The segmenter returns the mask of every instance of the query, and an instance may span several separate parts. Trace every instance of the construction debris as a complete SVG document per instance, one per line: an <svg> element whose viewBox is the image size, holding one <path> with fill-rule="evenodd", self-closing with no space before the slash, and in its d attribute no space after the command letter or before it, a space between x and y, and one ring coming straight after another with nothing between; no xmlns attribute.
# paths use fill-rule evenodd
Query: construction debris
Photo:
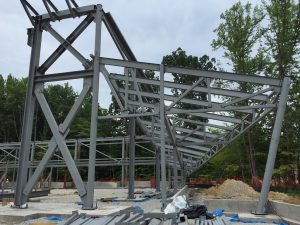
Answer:
<svg viewBox="0 0 300 225"><path fill-rule="evenodd" d="M158 224L162 225L167 224L178 224L176 221L176 214L172 214L166 215L162 213L144 213L142 210L138 212L133 212L129 211L113 215L101 217L89 216L85 214L79 214L77 211L73 212L72 216L59 225L88 225L86 224L93 225L145 225L149 224L154 225Z"/></svg>

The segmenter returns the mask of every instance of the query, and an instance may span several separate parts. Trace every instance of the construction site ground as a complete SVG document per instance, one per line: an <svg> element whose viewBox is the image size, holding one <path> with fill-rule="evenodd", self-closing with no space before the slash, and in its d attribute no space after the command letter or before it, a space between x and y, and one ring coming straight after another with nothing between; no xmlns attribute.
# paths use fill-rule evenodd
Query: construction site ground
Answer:
<svg viewBox="0 0 300 225"><path fill-rule="evenodd" d="M76 190L77 189L53 189L48 196L31 199L28 203L28 209L14 209L10 208L10 205L0 206L0 225L17 225L26 224L28 223L20 222L27 218L34 218L42 216L50 217L49 216L67 217L72 214L72 211L78 210L79 212L97 216L106 215L128 209L129 207L138 206L142 208L146 212L159 212L161 206L160 199L153 198L145 201L142 201L139 194L136 194L136 201L134 202L125 201L128 190L123 188L116 189L95 189L95 199L97 202L97 210L81 210L80 199ZM213 206L208 206L209 211L219 209L218 207L222 207L220 203L229 199L233 200L234 208L242 210L242 202L246 202L246 211L229 211L232 212L239 213L239 215L250 218L250 210L255 209L256 202L259 196L259 194L246 184L242 182L233 180L227 180L221 185L205 189L193 189L192 192L191 202L195 204L203 204L208 199L215 199L215 201L219 200L220 202ZM270 195L271 199L300 205L300 199L288 196L282 193L271 193ZM142 189L136 189L136 192L142 192L155 191L155 189L146 188ZM117 198L116 201L101 202L101 198Z"/></svg>
<svg viewBox="0 0 300 225"><path fill-rule="evenodd" d="M86 213L89 215L94 215L98 216L111 214L128 208L134 206L139 206L146 212L160 212L160 199L150 199L144 202L134 202L124 201L127 197L128 189L95 189L95 200L97 203L97 210L81 210L82 205L76 189L53 189L48 196L35 198L31 199L28 203L28 209L13 209L9 206L13 203L4 206L0 206L0 225L6 225L25 224L20 222L26 218L35 217L34 215L57 216L67 216L72 214L72 212L77 210L82 213ZM105 202L101 202L100 198L113 198L116 197L121 201ZM155 189L146 188L144 189L136 189L136 191L155 191ZM138 201L139 196L137 193L136 197Z"/></svg>

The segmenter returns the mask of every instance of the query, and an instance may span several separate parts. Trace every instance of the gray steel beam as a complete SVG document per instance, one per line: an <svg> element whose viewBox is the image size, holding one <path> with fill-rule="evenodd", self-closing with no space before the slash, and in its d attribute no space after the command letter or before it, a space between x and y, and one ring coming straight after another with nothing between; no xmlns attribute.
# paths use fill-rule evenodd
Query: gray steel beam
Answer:
<svg viewBox="0 0 300 225"><path fill-rule="evenodd" d="M262 186L260 197L256 210L254 213L257 214L266 214L266 207L270 188L272 179L272 175L275 163L278 147L280 139L282 125L284 118L284 116L288 99L288 94L291 81L289 77L285 77L283 81L283 84L281 92L277 111L271 140L270 144L269 149L268 157L265 170Z"/></svg>
<svg viewBox="0 0 300 225"><path fill-rule="evenodd" d="M120 166L129 166L130 162L129 163L129 158L124 158L122 162L122 158L114 158L118 161L107 160L103 159L96 159L95 166L97 167ZM140 157L136 157L135 164L136 165L141 166L145 166L150 165L152 166L156 164L156 159L153 157L146 157L148 158ZM45 168L68 168L64 160L50 160L46 166ZM8 163L0 163L0 168L1 170L18 168L18 163L13 161L12 161ZM75 161L76 167L88 167L89 165L88 159L79 159ZM36 169L39 165L40 161L32 161L28 166L28 168L34 168ZM25 189L23 194L25 195L30 194L33 189L29 190Z"/></svg>
<svg viewBox="0 0 300 225"><path fill-rule="evenodd" d="M160 187L161 180L160 165L161 165L160 160L160 153L158 150L156 153L156 169L155 173L156 177L156 191L159 192L160 192L161 188Z"/></svg>
<svg viewBox="0 0 300 225"><path fill-rule="evenodd" d="M199 78L198 81L197 81L189 88L184 91L177 99L172 102L172 104L167 107L166 106L166 111L170 110L173 106L174 106L187 95L197 86L205 79L203 78Z"/></svg>
<svg viewBox="0 0 300 225"><path fill-rule="evenodd" d="M36 17L38 14L38 12L25 0L20 0L21 3L25 11L33 26L35 25L35 22L30 12L31 11Z"/></svg>
<svg viewBox="0 0 300 225"><path fill-rule="evenodd" d="M201 131L195 131L191 129L181 127L177 126L173 126L176 131L183 132L188 134L194 131L194 133L195 135L204 136L202 137L206 136L208 138L218 138L219 136L220 135L210 133L206 133ZM142 120L143 124L150 126L151 126L151 122L149 121ZM153 123L158 127L159 127L159 124L157 123ZM159 133L159 131L153 131L153 133Z"/></svg>
<svg viewBox="0 0 300 225"><path fill-rule="evenodd" d="M123 67L128 68L142 69L146 70L159 71L160 66L159 64L145 63L138 62L134 61L128 61L116 59L108 58L101 57L100 59L100 63L103 65L107 65Z"/></svg>
<svg viewBox="0 0 300 225"><path fill-rule="evenodd" d="M159 89L160 95L160 120L161 124L160 131L160 141L161 147L160 145L161 155L161 178L162 182L161 186L162 202L162 211L166 206L166 202L167 198L166 193L166 159L165 140L165 115L164 90L164 82L165 66L161 64L160 67L160 91Z"/></svg>
<svg viewBox="0 0 300 225"><path fill-rule="evenodd" d="M222 115L210 113L188 113L191 115L199 117L204 118L215 120L221 121L223 122L227 122L235 124L242 124L243 122L243 120L242 119L229 116Z"/></svg>
<svg viewBox="0 0 300 225"><path fill-rule="evenodd" d="M191 154L197 156L202 156L207 152L197 150L193 150L188 148L178 147L178 149L177 147L178 151L185 153ZM166 144L164 145L165 149L168 149L173 150L173 146ZM160 143L156 143L157 146L160 147L161 147L161 144Z"/></svg>
<svg viewBox="0 0 300 225"><path fill-rule="evenodd" d="M122 165L121 178L121 187L125 187L125 167L126 166ZM123 139L122 142L122 163L125 157L125 139Z"/></svg>
<svg viewBox="0 0 300 225"><path fill-rule="evenodd" d="M267 77L257 76L242 74L231 73L227 72L215 71L209 71L193 69L182 68L174 67L166 67L166 72L168 73L185 74L195 76L210 78L215 79L222 79L231 81L242 82L257 83L255 84L268 85L276 86L280 87L281 85L281 81L277 79Z"/></svg>
<svg viewBox="0 0 300 225"><path fill-rule="evenodd" d="M227 89L215 88L200 87L198 86L199 87L194 87L194 91L203 93L207 93L210 91L211 94L224 96L231 97L245 97L249 96L249 93L242 92L234 90ZM165 81L165 87L179 89L188 90L191 86L192 85L175 83L170 81ZM157 80L148 79L144 78L136 78L136 82L143 84L148 84L152 85L159 86L159 81ZM256 95L249 98L251 99L261 101L265 101L268 99L268 95L260 94L261 95ZM113 73L109 75L111 79L120 80L125 80L125 79L124 75L116 74L117 73ZM275 90L279 89L277 88L279 87L271 87ZM128 80L132 81L132 78Z"/></svg>
<svg viewBox="0 0 300 225"><path fill-rule="evenodd" d="M258 116L255 120L250 123L249 124L247 127L243 127L236 135L233 135L233 132L235 132L235 129L230 133L227 134L228 139L228 143L232 143L234 141L242 135L248 130L252 127L259 121L272 111L272 109L266 109L263 113ZM208 152L207 153L202 155L202 159L201 157L200 159L197 164L199 164L195 168L199 169L202 166L209 160L212 158L227 146L227 145L223 144L225 145L212 146L212 151ZM196 169L192 169L192 172L195 172ZM239 125L235 126L238 127ZM214 149L216 150L213 150Z"/></svg>
<svg viewBox="0 0 300 225"><path fill-rule="evenodd" d="M3 148L0 147L0 151L2 151L8 155L9 155L14 158L18 160L19 158L11 153L7 151Z"/></svg>
<svg viewBox="0 0 300 225"><path fill-rule="evenodd" d="M17 207L21 207L25 203L22 199L22 193L24 189L27 180L28 172L28 166L30 150L33 122L35 103L35 98L33 94L34 86L34 78L37 73L36 69L39 64L41 46L42 36L42 31L39 23L36 23L34 27L33 34L33 40L35 44L32 46L29 73L29 77L27 87L27 91L25 105L23 120L21 141L21 145L19 159L19 163L15 195L14 205Z"/></svg>
<svg viewBox="0 0 300 225"><path fill-rule="evenodd" d="M38 88L35 92L36 97L39 103L47 121L58 147L59 148L68 167L69 171L78 190L80 196L83 202L85 201L86 197L86 190L83 182L70 153L62 135L59 131L59 127L57 125L50 108L44 96Z"/></svg>
<svg viewBox="0 0 300 225"><path fill-rule="evenodd" d="M60 73L54 74L40 75L36 76L35 79L35 83L39 83L52 82L66 80L78 79L85 78L92 78L93 76L93 71L91 70L82 70L84 71L79 71Z"/></svg>
<svg viewBox="0 0 300 225"><path fill-rule="evenodd" d="M83 202L83 209L95 209L94 203L94 192L95 170L96 147L97 131L98 116L99 104L98 102L99 98L99 85L100 65L99 61L101 48L101 38L102 18L103 14L102 5L97 5L96 9L95 18L96 27L95 29L95 33L94 66L93 68L94 72L93 76L92 93L93 93L92 100L91 118L90 137L89 160L88 176L87 191L87 195L86 202Z"/></svg>
<svg viewBox="0 0 300 225"><path fill-rule="evenodd" d="M112 38L122 57L125 61L125 59L131 61L137 61L135 56L134 54L130 48L125 38L124 38L122 33L118 27L110 13L109 12L104 14L104 23L106 26Z"/></svg>
<svg viewBox="0 0 300 225"><path fill-rule="evenodd" d="M228 127L215 124L212 124L208 122L206 123L188 119L177 117L173 117L175 118L171 118L177 121L180 121L189 123L202 126L215 128L227 131L232 131L233 128L228 126Z"/></svg>
<svg viewBox="0 0 300 225"><path fill-rule="evenodd" d="M129 138L130 136L129 145L129 158L130 162L129 167L129 179L128 190L128 198L130 199L134 199L134 190L135 172L135 118L130 118L129 121Z"/></svg>
<svg viewBox="0 0 300 225"><path fill-rule="evenodd" d="M56 60L66 51L66 48L62 43L49 57L38 69L38 72L41 74L45 74L45 73L49 68L52 64L53 65ZM72 44L80 35L90 24L94 19L94 16L92 15L88 15L77 27L66 39L66 41L70 44Z"/></svg>
<svg viewBox="0 0 300 225"><path fill-rule="evenodd" d="M121 101L119 96L118 95L118 94L115 89L109 78L109 73L105 67L105 66L102 65L100 68L101 71L104 76L104 79L105 77L107 83L109 86L119 106L122 111L124 110L124 108Z"/></svg>
<svg viewBox="0 0 300 225"><path fill-rule="evenodd" d="M248 112L252 114L254 109L269 108L275 108L276 106L276 104L264 104L260 105L242 106L235 106L217 107L201 109L194 109L190 110L178 109L172 109L169 111L165 113L170 114L184 114L199 113L208 112L206 113L213 112L217 112L234 111L238 111L242 112L245 110L246 110L245 112Z"/></svg>
<svg viewBox="0 0 300 225"><path fill-rule="evenodd" d="M65 39L57 32L53 29L51 25L46 23L46 24L43 25L43 28L48 32L59 42L76 58L80 61L85 68L89 68L90 66L90 62L78 51Z"/></svg>
<svg viewBox="0 0 300 225"><path fill-rule="evenodd" d="M240 74L216 71L208 71L193 69L174 67L165 66L165 73L172 73L189 75L199 77L204 77L216 79L222 79L231 81L244 82L256 83L256 84L276 86L280 87L282 82L278 79L270 78L269 77L255 76ZM158 64L139 62L133 62L115 59L105 58L102 57L100 60L100 63L103 64L123 67L152 70L155 71L159 71L160 65Z"/></svg>
<svg viewBox="0 0 300 225"><path fill-rule="evenodd" d="M128 198L130 199L134 199L134 191L135 171L135 163L134 165L135 157L135 142L136 128L135 117L130 117L129 120L129 126L128 130L129 138L129 157L130 161L129 168L129 175L128 194ZM132 96L127 95L126 98L133 100L131 101L135 101L136 100L136 96L130 95ZM124 72L125 72L125 75L128 79L130 73L129 69L126 68ZM132 106L131 111L134 115L135 113L135 108L133 107ZM126 86L128 90L129 88L129 84L127 82ZM133 87L131 86L131 88L135 88ZM126 99L125 98L125 103L126 101Z"/></svg>
<svg viewBox="0 0 300 225"><path fill-rule="evenodd" d="M47 14L40 15L36 17L34 17L35 20L44 21L51 21L54 22L58 20L62 20L70 18L74 18L73 17L72 13L68 10L63 10L56 12L56 17L54 20L54 21L52 20L51 15ZM79 7L75 9L78 17L90 14L96 12L96 6L94 5L89 5L91 6L87 6Z"/></svg>
<svg viewBox="0 0 300 225"><path fill-rule="evenodd" d="M109 119L124 118L129 118L142 117L157 116L158 114L157 112L151 113L140 113L132 114L127 112L125 113L115 115L101 116L98 117L99 120Z"/></svg>
<svg viewBox="0 0 300 225"><path fill-rule="evenodd" d="M249 95L237 98L238 99L230 100L232 101L222 103L222 107L235 104L242 101L247 99L251 99L251 98L265 93L271 91L273 91L273 87L270 87L268 88L254 92L252 94L250 93Z"/></svg>
<svg viewBox="0 0 300 225"><path fill-rule="evenodd" d="M214 108L204 108L200 109L204 112L216 111L222 111L220 110L226 111L230 110L235 111L252 114L252 110L251 110L246 107L239 107L241 108L235 107L237 108L232 107L232 109L227 109L230 107L223 107L223 109L221 104L216 102L210 103L206 101L196 100L192 99L184 98L185 95L179 100L183 103L191 104L197 106L209 107L209 106ZM143 91L139 92L140 96L147 97L156 99L160 99L160 98L159 94L147 92L141 92ZM165 94L165 100L169 101L173 101L175 102L179 99L176 97L171 95ZM178 113L177 112L178 108L176 108L168 110L168 114ZM126 89L118 88L118 91L122 93L127 93ZM138 94L135 90L128 90L129 95L130 94Z"/></svg>
<svg viewBox="0 0 300 225"><path fill-rule="evenodd" d="M171 125L171 123L168 119L167 117L163 118L165 119L166 129L168 134L170 138L174 149L173 150L174 153L176 157L175 157L179 163L182 168L183 168L183 163L179 155L179 153L177 147L176 132L174 132L175 127Z"/></svg>

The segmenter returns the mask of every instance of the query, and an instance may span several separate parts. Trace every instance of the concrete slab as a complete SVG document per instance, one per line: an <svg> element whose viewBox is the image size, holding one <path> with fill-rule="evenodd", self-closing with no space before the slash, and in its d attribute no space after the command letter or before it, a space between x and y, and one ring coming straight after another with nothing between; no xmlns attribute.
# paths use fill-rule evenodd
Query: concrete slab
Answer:
<svg viewBox="0 0 300 225"><path fill-rule="evenodd" d="M210 211L218 209L223 209L227 212L230 212L249 213L256 208L257 202L257 200L247 200L227 199L203 199L201 202L202 204L206 205L206 206ZM198 199L197 203L198 202L200 202Z"/></svg>
<svg viewBox="0 0 300 225"><path fill-rule="evenodd" d="M116 206L118 205L101 207L100 209L92 210L83 210L74 204L60 203L44 203L30 202L28 209L21 209L11 208L9 205L5 206L0 206L0 221L11 222L21 222L26 220L38 218L40 217L55 216L67 218L72 214L72 211L78 210L79 213L85 213L92 216L103 216L119 212L131 208L128 206Z"/></svg>
<svg viewBox="0 0 300 225"><path fill-rule="evenodd" d="M15 216L13 215L25 217L36 214L51 215L71 215L73 210L74 211L78 210L79 213L86 213L87 215L100 216L107 215L121 211L130 208L127 206L117 206L119 205L101 207L100 209L92 210L82 210L81 208L74 204L58 203L44 203L33 202L29 203L29 207L26 209L20 209L12 208L9 206L0 206L0 216Z"/></svg>
<svg viewBox="0 0 300 225"><path fill-rule="evenodd" d="M56 190L51 190L50 195L33 199L31 199L35 202L28 202L29 207L26 209L13 209L8 206L0 206L0 224L11 225L11 224L15 225L25 220L38 218L42 217L55 216L67 218L73 213L71 212L77 210L81 213L85 213L89 215L102 216L115 213L120 211L125 210L133 206L138 206L142 208L147 212L151 212L157 209L160 209L160 199L152 199L145 202L109 202L105 203L97 201L98 205L98 210L81 210L80 206L75 203L81 201L75 189L58 189ZM127 196L127 189L95 189L95 199L99 199L107 197L117 197L125 199ZM154 191L154 189L141 189L144 191Z"/></svg>
<svg viewBox="0 0 300 225"><path fill-rule="evenodd" d="M263 221L261 222L276 222L280 223L281 222L281 218L278 216L273 214L263 215L255 215L251 213L238 213L239 217L239 219L244 220Z"/></svg>

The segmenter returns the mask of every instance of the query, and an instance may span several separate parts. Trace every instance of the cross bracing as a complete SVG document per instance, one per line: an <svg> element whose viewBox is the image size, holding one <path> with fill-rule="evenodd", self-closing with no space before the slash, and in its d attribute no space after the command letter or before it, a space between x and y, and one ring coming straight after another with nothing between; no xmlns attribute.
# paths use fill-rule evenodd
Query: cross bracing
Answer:
<svg viewBox="0 0 300 225"><path fill-rule="evenodd" d="M261 120L265 116L273 112L274 128L270 146L268 159L261 198L257 211L262 212L265 205L276 154L287 97L290 78L281 80L263 76L256 76L213 71L203 71L195 69L173 67L167 65L138 62L110 13L106 13L100 5L79 7L75 1L66 0L67 10L59 10L50 0L43 0L47 14L39 14L27 0L20 0L33 26L29 31L28 43L32 48L28 87L25 108L16 193L15 204L18 208L25 203L34 184L51 159L58 148L68 168L82 200L85 209L93 209L93 185L95 173L97 134L97 123L107 119L128 118L129 125L129 197L133 196L134 179L135 145L136 139L135 128L137 124L148 140L152 142L161 164L158 171L161 175L162 203L164 209L166 202L166 163L173 166L173 174L176 180L180 168L183 177L198 169L223 149ZM92 95L91 127L89 143L88 184L84 185L68 147L66 139L71 124L85 97L90 91ZM63 123L57 124L46 99L43 93L43 87L47 82L83 79L83 88L78 98ZM32 129L33 113L35 102L39 104L53 134L45 154L31 177L27 181ZM100 74L104 77L119 108L116 114L98 117L99 78ZM94 52L87 59L73 44L76 40L94 21L95 27L95 33ZM66 50L72 54L82 66L82 70L51 74L47 72ZM106 27L119 52L122 59L116 59L106 58L101 55L101 37L102 23ZM66 39L53 28L52 24L76 17L85 17L70 35ZM45 61L40 63L42 36L46 31L59 42L59 46ZM175 75L189 78L192 82L176 82ZM254 88L248 91L238 88L246 84L252 84ZM145 71L151 71L156 75L151 78Z"/></svg>
<svg viewBox="0 0 300 225"><path fill-rule="evenodd" d="M95 161L96 162L95 166L99 167L108 166L129 166L129 158L125 154L126 147L129 143L129 139L128 135L123 137L113 137L97 138L96 158ZM14 143L0 143L0 171L6 171L6 169L18 168L18 158L20 147L21 142L16 142ZM88 167L88 159L81 154L88 149L90 140L88 139L70 139L66 141L68 148L72 150L72 157L74 160L77 167ZM152 156L144 157L135 157L135 165L155 165L155 152L143 145L150 143L148 140L143 140L143 136L136 136L136 145L140 152L148 152ZM31 150L29 168L36 168L39 164L40 161L38 157L42 153L46 152L49 146L49 141L36 141L31 143ZM66 167L66 164L60 152L56 152L46 166L47 168ZM119 154L117 156L113 155L105 149L110 145L117 145L119 150ZM40 154L35 154L38 152Z"/></svg>

